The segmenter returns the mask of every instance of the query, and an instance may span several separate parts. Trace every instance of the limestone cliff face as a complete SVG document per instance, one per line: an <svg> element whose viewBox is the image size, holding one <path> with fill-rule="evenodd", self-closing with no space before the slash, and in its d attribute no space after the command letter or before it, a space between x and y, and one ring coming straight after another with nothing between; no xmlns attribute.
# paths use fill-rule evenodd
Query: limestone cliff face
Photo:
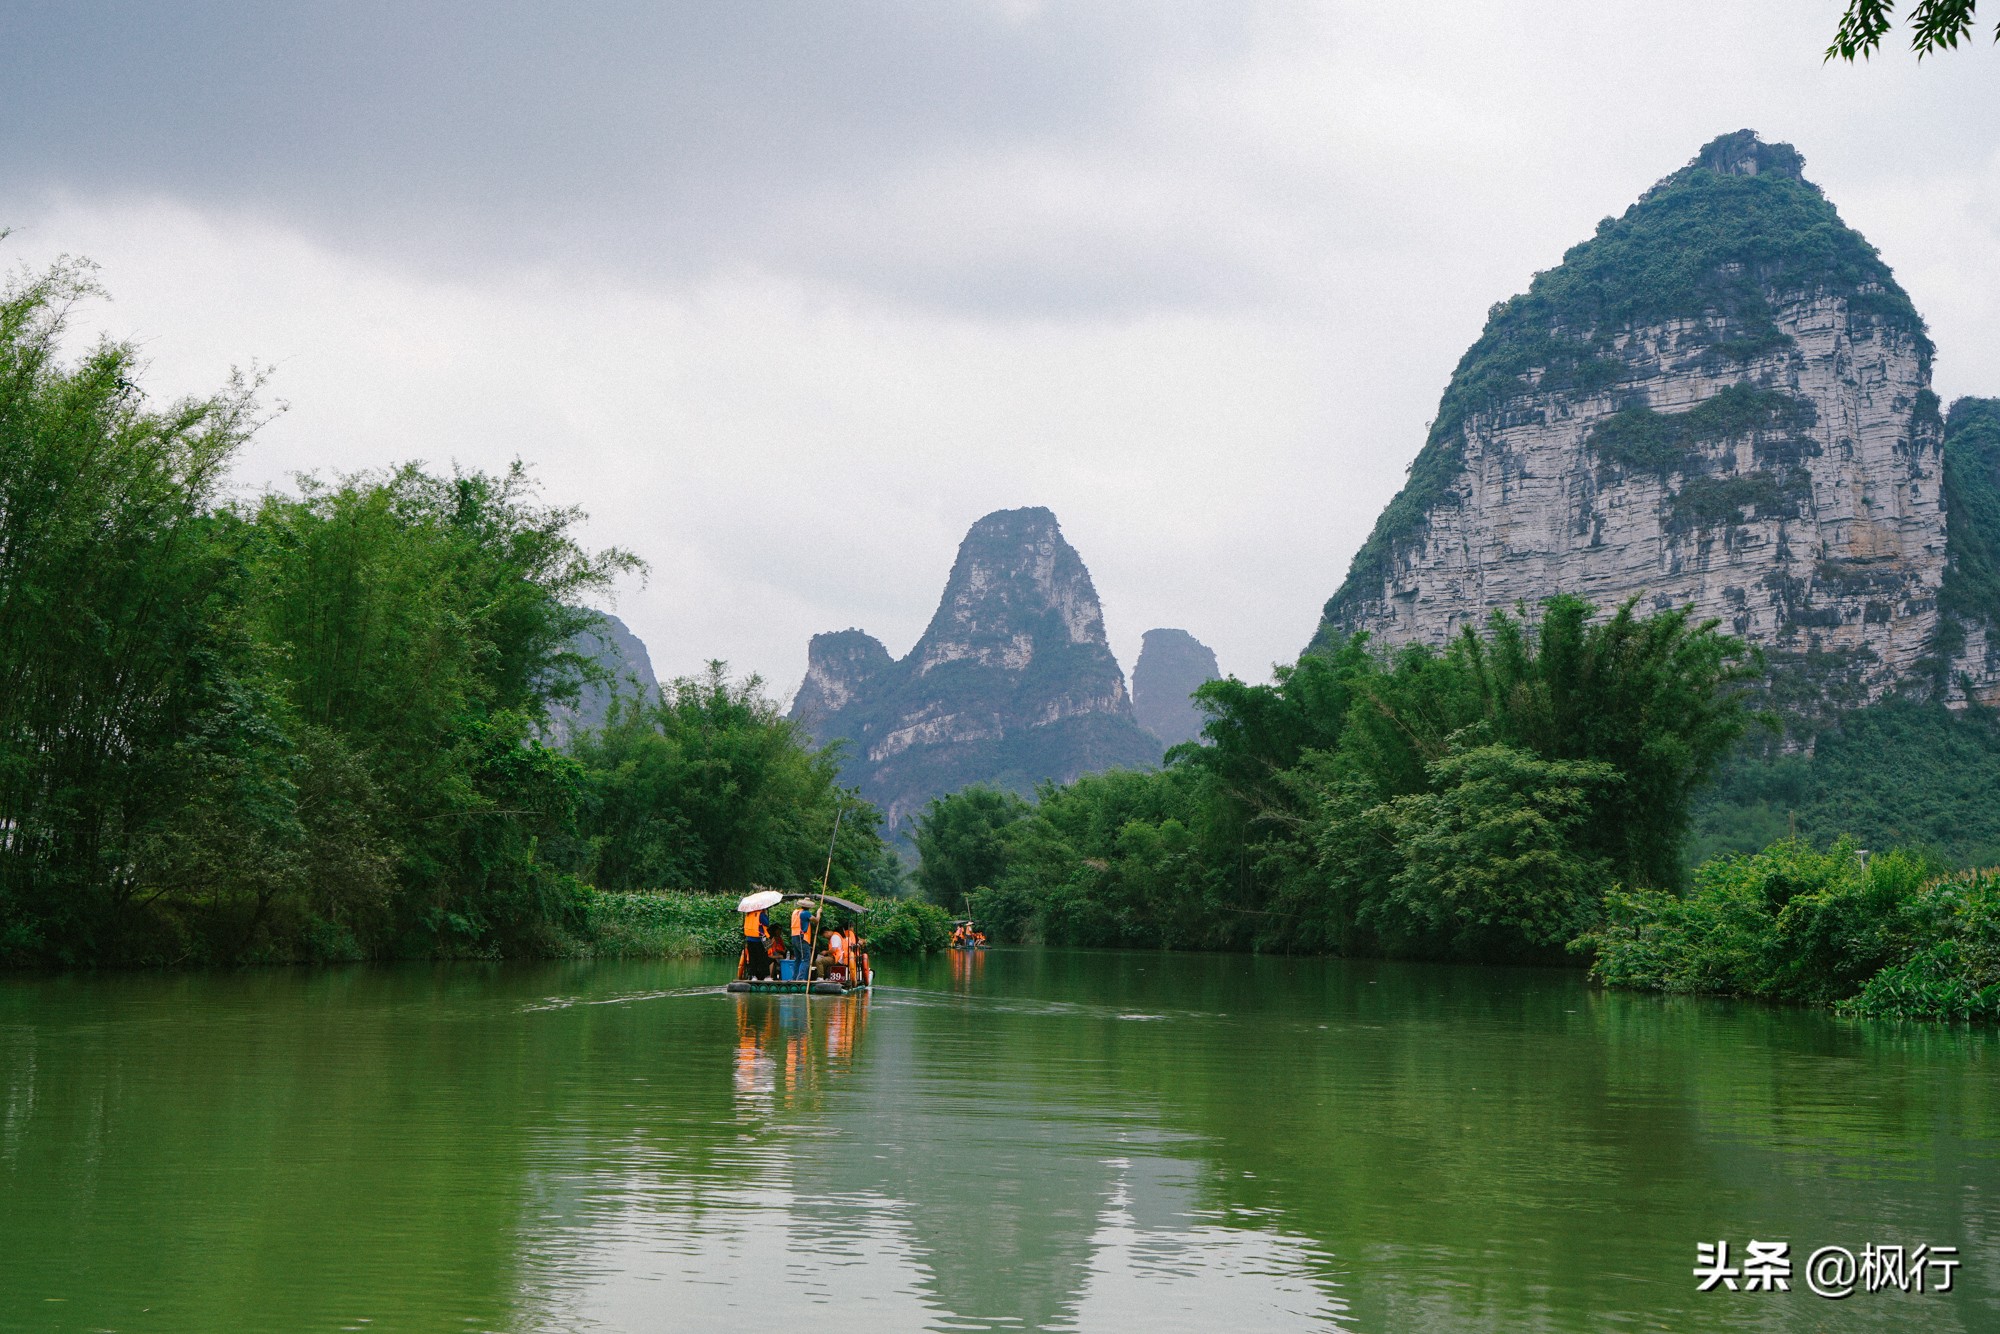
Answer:
<svg viewBox="0 0 2000 1334"><path fill-rule="evenodd" d="M895 664L884 646L873 637L857 629L815 635L810 642L807 674L793 700L790 716L811 726L836 714L870 690L871 685Z"/></svg>
<svg viewBox="0 0 2000 1334"><path fill-rule="evenodd" d="M1949 703L1962 703L1969 696L1989 707L2000 707L2000 399L1961 398L1952 405L1946 430L1943 467L1949 559L1940 596L1939 659L1946 673L1945 696Z"/></svg>
<svg viewBox="0 0 2000 1334"><path fill-rule="evenodd" d="M1140 724L1167 746L1199 739L1205 718L1190 697L1199 686L1221 675L1214 652L1185 630L1166 628L1145 631L1140 654L1132 674L1134 711Z"/></svg>
<svg viewBox="0 0 2000 1334"><path fill-rule="evenodd" d="M891 830L904 826L930 798L979 781L1024 790L1043 780L1067 781L1096 769L1157 763L1161 746L1136 723L1121 671L1106 641L1101 607L1087 570L1045 507L992 513L975 523L962 542L937 612L908 656L895 662L879 642L857 630L819 635L810 644L808 670L790 712L821 742L846 740L845 776L883 809Z"/></svg>
<svg viewBox="0 0 2000 1334"><path fill-rule="evenodd" d="M1931 348L1915 312L1881 260L1801 175L1799 154L1744 132L1719 139L1513 300L1495 308L1484 335L1459 365L1423 454L1323 615L1319 641L1362 630L1385 642L1439 642L1493 610L1573 591L1606 607L1637 596L1645 609L1689 604L1765 650L1775 669L1808 681L1823 704L1858 703L1931 669L1948 550L1941 487L1942 421L1929 387Z"/></svg>

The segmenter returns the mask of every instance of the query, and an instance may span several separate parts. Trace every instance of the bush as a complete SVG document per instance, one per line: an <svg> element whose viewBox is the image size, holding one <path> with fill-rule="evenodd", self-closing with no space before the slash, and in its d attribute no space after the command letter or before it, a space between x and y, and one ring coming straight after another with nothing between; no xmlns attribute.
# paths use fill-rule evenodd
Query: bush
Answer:
<svg viewBox="0 0 2000 1334"><path fill-rule="evenodd" d="M1429 766L1434 791L1399 797L1389 804L1386 817L1399 862L1378 910L1390 936L1432 941L1434 950L1452 957L1523 958L1566 943L1595 918L1608 877L1606 862L1578 849L1577 830L1590 819L1596 795L1622 777L1609 764L1544 759L1505 745L1488 745L1455 752Z"/></svg>
<svg viewBox="0 0 2000 1334"><path fill-rule="evenodd" d="M1942 869L1921 854L1890 851L1864 863L1851 839L1842 839L1825 853L1788 838L1753 856L1728 857L1698 867L1694 889L1684 897L1658 891L1614 891L1607 895L1605 926L1580 938L1578 946L1597 950L1591 974L1608 985L1690 993L1752 996L1825 1005L1855 994L1877 971L1907 956L1924 934L1918 891Z"/></svg>
<svg viewBox="0 0 2000 1334"><path fill-rule="evenodd" d="M1900 962L1884 968L1868 981L1859 994L1841 1003L1841 1011L1857 1015L1927 1019L2000 1019L2000 871L1967 872L1928 884L1916 897L1907 914L1934 938Z"/></svg>
<svg viewBox="0 0 2000 1334"><path fill-rule="evenodd" d="M729 957L742 948L740 921L733 897L673 892L604 892L588 889L585 894L586 949L600 957Z"/></svg>
<svg viewBox="0 0 2000 1334"><path fill-rule="evenodd" d="M874 955L922 955L947 948L953 919L944 909L928 902L906 899L893 901L873 907L862 928L869 952Z"/></svg>
<svg viewBox="0 0 2000 1334"><path fill-rule="evenodd" d="M1034 896L1024 888L1013 884L996 888L981 885L974 888L968 896L969 912L979 929L995 940L1016 943L1032 940L1037 904Z"/></svg>
<svg viewBox="0 0 2000 1334"><path fill-rule="evenodd" d="M1894 850L1863 861L1849 838L1823 853L1789 839L1753 856L1724 858L1697 869L1695 890L1683 898L1656 892L1615 891L1607 897L1606 925L1576 942L1598 952L1592 975L1609 985L1674 992L1738 995L1833 1006L1850 1015L1928 1019L2000 1019L2000 871L1941 874L1940 864L1925 854Z"/></svg>

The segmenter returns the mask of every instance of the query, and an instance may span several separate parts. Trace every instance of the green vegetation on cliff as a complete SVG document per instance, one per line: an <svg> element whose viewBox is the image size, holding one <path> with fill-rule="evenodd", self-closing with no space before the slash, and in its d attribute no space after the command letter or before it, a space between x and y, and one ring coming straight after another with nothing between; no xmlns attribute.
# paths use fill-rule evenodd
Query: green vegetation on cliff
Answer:
<svg viewBox="0 0 2000 1334"><path fill-rule="evenodd" d="M1783 347L1788 340L1772 319L1776 305L1795 298L1830 295L1844 299L1851 315L1893 326L1915 340L1927 360L1931 351L1922 320L1873 246L1843 222L1823 193L1800 175L1804 159L1788 144L1763 144L1746 129L1711 141L1689 165L1660 182L1617 218L1603 219L1593 237L1568 250L1559 266L1536 275L1527 291L1493 307L1483 331L1453 372L1424 446L1411 466L1408 482L1383 512L1352 564L1342 588L1328 603L1316 643L1330 643L1340 635L1345 607L1387 577L1398 551L1418 533L1429 510L1448 500L1462 467L1463 428L1474 414L1504 412L1510 399L1564 389L1584 396L1615 389L1644 349L1619 345L1620 335L1641 326L1687 321L1671 352L1724 369ZM1656 467L1666 446L1649 443L1639 453Z"/></svg>
<svg viewBox="0 0 2000 1334"><path fill-rule="evenodd" d="M1940 610L1952 619L1948 648L1955 648L1963 635L1962 620L1982 621L2000 631L2000 399L1961 398L1953 403L1946 419L1942 486L1946 515L1949 561L1939 597Z"/></svg>
<svg viewBox="0 0 2000 1334"><path fill-rule="evenodd" d="M1586 446L1604 463L1629 471L1665 474L1700 470L1695 453L1699 446L1745 436L1757 437L1759 457L1791 456L1815 448L1810 440L1799 441L1796 433L1812 426L1818 414L1812 402L1787 394L1736 383L1684 413L1660 413L1643 404L1629 407L1595 425L1586 438ZM1784 444L1775 446L1767 437L1781 435Z"/></svg>
<svg viewBox="0 0 2000 1334"><path fill-rule="evenodd" d="M1792 835L1822 846L1851 833L1864 848L1917 847L1955 866L2000 865L2000 717L1979 706L1955 712L1939 702L1896 697L1846 714L1815 737L1812 754L1780 752L1776 738L1760 732L1720 768L1715 783L1698 799L1689 856L1695 861L1755 850Z"/></svg>

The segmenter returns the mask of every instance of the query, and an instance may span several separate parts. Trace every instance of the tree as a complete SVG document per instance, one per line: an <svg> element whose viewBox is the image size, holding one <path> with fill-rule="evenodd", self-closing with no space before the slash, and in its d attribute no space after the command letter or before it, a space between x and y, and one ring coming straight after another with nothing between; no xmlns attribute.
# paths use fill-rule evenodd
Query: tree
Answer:
<svg viewBox="0 0 2000 1334"><path fill-rule="evenodd" d="M1590 761L1544 760L1506 745L1487 745L1455 753L1431 766L1434 791L1394 799L1385 813L1399 863L1376 910L1378 926L1410 941L1432 938L1445 952L1462 957L1512 959L1560 949L1596 922L1597 906L1610 883L1606 861L1592 855L1580 831L1621 776L1611 765Z"/></svg>
<svg viewBox="0 0 2000 1334"><path fill-rule="evenodd" d="M840 786L837 750L812 747L800 725L783 717L758 676L732 682L725 663L716 661L700 676L675 679L654 699L618 701L605 728L579 737L573 749L587 776L588 798L581 828L588 847L587 874L600 890L673 888L743 893L756 883L792 890L819 883L838 812L840 819L833 866L834 884L893 894L898 870L879 836L880 812Z"/></svg>
<svg viewBox="0 0 2000 1334"><path fill-rule="evenodd" d="M1910 13L1912 48L1919 58L1946 49L1954 49L1971 35L1977 0L1919 0ZM1826 58L1851 61L1872 56L1892 27L1897 0L1850 0ZM2000 42L2000 28L1996 28L1996 40Z"/></svg>
<svg viewBox="0 0 2000 1334"><path fill-rule="evenodd" d="M271 652L270 672L299 733L315 728L330 758L353 756L366 776L372 829L395 852L390 921L369 947L407 952L536 952L554 943L547 933L578 925L575 885L541 854L568 834L583 797L583 775L573 760L546 747L538 737L550 700L573 695L584 662L572 647L576 634L596 620L579 602L642 564L617 548L592 553L575 540L579 510L539 505L527 468L517 462L505 474L434 474L417 465L326 481L301 476L297 495L270 495L247 514L240 542L255 590L248 609L249 632Z"/></svg>
<svg viewBox="0 0 2000 1334"><path fill-rule="evenodd" d="M912 838L921 859L915 876L919 890L931 901L955 912L965 908L969 893L978 887L998 885L1007 867L1006 832L1030 813L1031 807L1015 793L975 785L930 801L916 823Z"/></svg>
<svg viewBox="0 0 2000 1334"><path fill-rule="evenodd" d="M191 762L205 747L246 756L260 744L236 683L254 668L230 621L242 584L212 509L229 460L257 423L251 385L236 379L215 395L149 408L137 383L133 347L103 340L70 364L60 357L69 313L76 301L98 294L88 266L72 261L0 293L0 957L28 955L82 963L110 950L116 926L144 889L140 852L158 840L206 766ZM284 782L268 763L247 757L237 776L248 786Z"/></svg>

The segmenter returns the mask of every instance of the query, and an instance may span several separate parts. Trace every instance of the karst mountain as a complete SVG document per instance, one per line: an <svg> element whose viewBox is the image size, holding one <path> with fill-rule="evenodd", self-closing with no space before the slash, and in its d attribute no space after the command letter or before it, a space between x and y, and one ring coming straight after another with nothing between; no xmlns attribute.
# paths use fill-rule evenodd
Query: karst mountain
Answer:
<svg viewBox="0 0 2000 1334"><path fill-rule="evenodd" d="M883 810L890 829L903 830L931 798L979 782L1026 792L1043 780L1065 781L1110 767L1152 765L1161 759L1162 742L1138 723L1121 669L1107 642L1101 605L1087 569L1048 508L1032 507L993 512L974 523L959 548L936 613L916 645L898 661L873 637L857 629L817 635L811 640L807 672L789 711L818 742L845 741L845 776Z"/></svg>
<svg viewBox="0 0 2000 1334"><path fill-rule="evenodd" d="M1491 313L1484 331L1460 361L1406 485L1385 510L1323 615L1315 643L1366 630L1379 644L1438 643L1493 611L1572 591L1606 607L1637 597L1643 610L1690 604L1763 650L1781 703L1810 713L1859 705L1913 683L1954 698L2000 699L1995 459L1988 406L1971 400L1954 408L1950 433L1931 385L1932 346L1918 313L1882 258L1804 175L1801 154L1745 130L1718 138Z"/></svg>

